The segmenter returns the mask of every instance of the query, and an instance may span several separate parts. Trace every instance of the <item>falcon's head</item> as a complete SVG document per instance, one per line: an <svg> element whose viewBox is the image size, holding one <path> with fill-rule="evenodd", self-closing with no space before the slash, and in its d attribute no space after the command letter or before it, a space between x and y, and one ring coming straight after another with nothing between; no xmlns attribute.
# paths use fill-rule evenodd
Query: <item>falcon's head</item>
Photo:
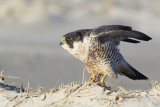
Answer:
<svg viewBox="0 0 160 107"><path fill-rule="evenodd" d="M80 48L82 45L84 37L89 29L85 29L83 30L79 30L65 34L61 39L60 45L65 49L71 53L71 54L75 55L79 54L79 52L81 48Z"/></svg>

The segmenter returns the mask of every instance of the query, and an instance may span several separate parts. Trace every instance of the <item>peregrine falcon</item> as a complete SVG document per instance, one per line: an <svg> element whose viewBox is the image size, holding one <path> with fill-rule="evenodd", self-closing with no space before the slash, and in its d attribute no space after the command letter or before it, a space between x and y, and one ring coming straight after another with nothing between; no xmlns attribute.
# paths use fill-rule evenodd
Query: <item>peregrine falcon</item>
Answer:
<svg viewBox="0 0 160 107"><path fill-rule="evenodd" d="M91 29L83 29L72 32L66 34L61 38L61 42L60 45L70 53L83 62L86 66L90 75L94 81L98 82L103 83L106 76L108 76L111 78L117 78L117 74L124 75L131 79L136 80L147 80L148 78L139 72L135 69L129 64L127 62L123 57L118 48L118 46L120 43L120 41L132 43L140 43L140 41L138 40L148 41L152 39L152 38L141 32L134 30L132 30L132 28L128 26L118 25L104 25L99 27Z"/></svg>

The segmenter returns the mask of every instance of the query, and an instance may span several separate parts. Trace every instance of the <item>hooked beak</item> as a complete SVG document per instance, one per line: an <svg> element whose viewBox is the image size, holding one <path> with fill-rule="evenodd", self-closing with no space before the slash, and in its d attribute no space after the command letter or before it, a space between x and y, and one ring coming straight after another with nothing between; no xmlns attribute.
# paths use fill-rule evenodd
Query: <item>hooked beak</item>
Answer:
<svg viewBox="0 0 160 107"><path fill-rule="evenodd" d="M62 41L61 43L60 41L60 45L63 45Z"/></svg>
<svg viewBox="0 0 160 107"><path fill-rule="evenodd" d="M62 45L66 43L65 38L66 37L62 37L61 40L60 45Z"/></svg>

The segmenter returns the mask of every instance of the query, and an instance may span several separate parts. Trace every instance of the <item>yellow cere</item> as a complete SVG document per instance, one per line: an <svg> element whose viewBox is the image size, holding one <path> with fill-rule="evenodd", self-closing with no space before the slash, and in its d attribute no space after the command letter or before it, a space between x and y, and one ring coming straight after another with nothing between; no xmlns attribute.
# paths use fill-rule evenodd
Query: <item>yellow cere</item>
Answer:
<svg viewBox="0 0 160 107"><path fill-rule="evenodd" d="M63 43L66 43L65 37L62 37L61 40Z"/></svg>

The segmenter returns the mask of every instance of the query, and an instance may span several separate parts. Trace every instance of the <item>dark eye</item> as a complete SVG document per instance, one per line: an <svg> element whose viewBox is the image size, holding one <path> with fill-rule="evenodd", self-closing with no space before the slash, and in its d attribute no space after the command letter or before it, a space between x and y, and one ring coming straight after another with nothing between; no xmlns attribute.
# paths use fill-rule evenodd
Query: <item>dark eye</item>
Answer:
<svg viewBox="0 0 160 107"><path fill-rule="evenodd" d="M73 39L70 37L66 39L68 40L66 41L69 41Z"/></svg>

